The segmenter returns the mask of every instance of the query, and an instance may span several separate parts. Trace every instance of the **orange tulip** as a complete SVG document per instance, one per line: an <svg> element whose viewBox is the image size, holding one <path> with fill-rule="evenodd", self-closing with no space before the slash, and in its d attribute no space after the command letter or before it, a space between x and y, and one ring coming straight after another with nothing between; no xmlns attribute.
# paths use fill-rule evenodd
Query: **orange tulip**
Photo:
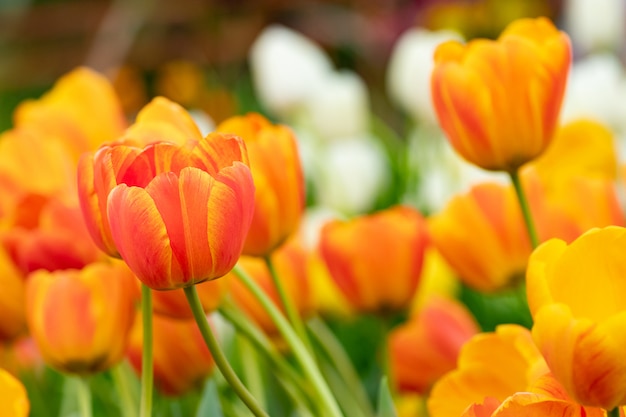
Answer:
<svg viewBox="0 0 626 417"><path fill-rule="evenodd" d="M59 79L51 90L38 100L29 100L24 102L15 110L14 117L16 127L22 127L27 125L36 126L45 134L60 137L76 159L84 152L95 149L104 143L115 140L123 133L126 123L119 101L111 84L104 76L84 67L80 67L70 72Z"/></svg>
<svg viewBox="0 0 626 417"><path fill-rule="evenodd" d="M153 351L154 379L155 385L160 392L169 396L179 396L201 387L204 381L212 371L214 367L214 362L210 352L206 346L198 327L194 320L179 320L164 316L153 314ZM142 359L143 333L142 320L138 313L132 331L127 355L131 364L137 373L141 373Z"/></svg>
<svg viewBox="0 0 626 417"><path fill-rule="evenodd" d="M25 284L23 275L14 264L4 249L0 245L0 287L2 290L0 293L0 325L0 342L10 341L26 330L25 295Z"/></svg>
<svg viewBox="0 0 626 417"><path fill-rule="evenodd" d="M491 397L485 398L484 402L473 404L465 410L461 417L532 417L536 416L549 417L606 417L605 411L599 408L585 407L572 400L561 386L549 372L536 380L525 392L518 392L510 396L501 402Z"/></svg>
<svg viewBox="0 0 626 417"><path fill-rule="evenodd" d="M8 417L26 417L29 415L30 405L25 387L20 381L4 369L0 369L0 403L3 409L2 415Z"/></svg>
<svg viewBox="0 0 626 417"><path fill-rule="evenodd" d="M251 169L256 188L254 218L242 252L246 255L259 256L267 255L286 240L299 226L305 203L304 180L295 137L289 128L281 125L273 125L260 114L249 114L245 116L233 117L221 123L216 131L235 134L243 138L247 146Z"/></svg>
<svg viewBox="0 0 626 417"><path fill-rule="evenodd" d="M296 237L289 240L271 255L274 266L288 296L299 314L304 317L313 310L313 295L310 289L307 265L308 254ZM232 277L230 285L230 293L240 308L270 336L277 336L278 332L273 320L267 314L258 301L236 277ZM283 305L266 264L263 259L247 256L242 256L239 262L241 266L256 282L267 295L282 309Z"/></svg>
<svg viewBox="0 0 626 417"><path fill-rule="evenodd" d="M86 223L97 245L111 255L120 255L142 282L154 289L162 290L180 288L220 277L232 269L240 255L251 220L254 207L254 186L250 172L244 143L237 136L214 133L199 141L191 140L182 146L161 142L140 148L119 144L103 147L94 154L82 158L79 167L79 195Z"/></svg>
<svg viewBox="0 0 626 417"><path fill-rule="evenodd" d="M466 408L476 403L481 404L485 398L492 398L500 403L513 394L524 391L548 371L546 363L534 344L529 330L517 325L508 324L498 326L495 332L478 334L469 340L462 348L458 360L457 368L445 375L435 383L428 401L428 408L431 417L439 417L460 416Z"/></svg>
<svg viewBox="0 0 626 417"><path fill-rule="evenodd" d="M319 245L321 254L332 277L348 300L358 311L369 311L400 310L408 307L420 281L425 251L429 242L425 221L419 212L409 207L397 206L380 212L346 221L335 220L328 223L322 228Z"/></svg>
<svg viewBox="0 0 626 417"><path fill-rule="evenodd" d="M441 126L454 148L463 158L485 169L513 172L523 164L539 156L549 145L556 127L571 60L571 46L567 35L557 30L547 18L517 20L510 24L496 41L484 40L474 40L465 45L455 41L449 41L439 46L435 53L435 67L431 77L433 103Z"/></svg>
<svg viewBox="0 0 626 417"><path fill-rule="evenodd" d="M46 363L64 372L79 374L87 374L99 372L110 368L122 359L126 349L128 337L134 318L135 304L138 298L138 289L133 275L122 262L117 261L113 263L93 263L80 270L68 270L52 272L40 270L31 274L27 283L26 296L26 307L28 327Z"/></svg>
<svg viewBox="0 0 626 417"><path fill-rule="evenodd" d="M429 218L429 232L435 246L465 284L480 291L495 291L517 283L523 278L528 257L532 251L518 202L512 188L494 183L485 183L474 186L467 194L455 196L441 212Z"/></svg>
<svg viewBox="0 0 626 417"><path fill-rule="evenodd" d="M426 394L433 383L445 373L455 369L459 352L464 343L479 331L478 325L466 308L454 300L436 297L430 299L420 312L411 318L408 322L393 329L389 336L389 347L391 363L391 374L394 378L397 389L402 392L414 392L420 394Z"/></svg>
<svg viewBox="0 0 626 417"><path fill-rule="evenodd" d="M626 324L626 302L622 296L626 290L624 275L626 271L626 259L623 254L626 243L626 229L614 225L601 229L592 229L570 244L558 239L549 240L536 249L530 258L527 276L527 290L529 306L534 319L533 337L555 377L565 388L571 397L581 404L600 407L609 410L626 404L626 364L623 359L623 351L626 341L623 329Z"/></svg>

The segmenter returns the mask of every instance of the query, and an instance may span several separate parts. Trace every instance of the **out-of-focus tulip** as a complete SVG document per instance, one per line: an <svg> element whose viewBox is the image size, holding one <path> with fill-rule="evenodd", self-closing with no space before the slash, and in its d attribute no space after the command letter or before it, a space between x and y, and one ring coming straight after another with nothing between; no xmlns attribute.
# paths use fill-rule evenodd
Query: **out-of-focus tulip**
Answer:
<svg viewBox="0 0 626 417"><path fill-rule="evenodd" d="M313 310L313 295L310 289L307 260L308 260L308 253L297 238L293 236L284 245L272 253L271 258L277 274L287 295L293 304L297 312L302 316L307 316ZM236 277L232 277L230 284L230 292L236 304L270 336L278 335L277 329L274 323L257 300ZM266 264L261 258L245 256L240 259L239 264L256 282L261 288L274 302L278 306L283 310L283 305Z"/></svg>
<svg viewBox="0 0 626 417"><path fill-rule="evenodd" d="M304 36L283 26L274 25L266 28L255 41L250 50L249 59L255 87L260 99L269 110L279 115L286 116L296 110L312 92L318 90L323 83L325 78L332 69L332 62L322 49Z"/></svg>
<svg viewBox="0 0 626 417"><path fill-rule="evenodd" d="M321 254L332 277L351 304L359 311L395 311L407 308L414 295L421 277L424 255L429 242L426 223L421 214L414 209L407 206L397 206L380 212L346 221L335 220L326 224L321 232L319 245Z"/></svg>
<svg viewBox="0 0 626 417"><path fill-rule="evenodd" d="M64 138L69 150L73 151L76 158L84 152L95 149L103 143L115 140L123 133L126 123L119 101L111 84L104 76L82 66L70 72L59 79L51 90L38 100L29 100L22 103L15 111L14 116L15 126L36 125L44 133Z"/></svg>
<svg viewBox="0 0 626 417"><path fill-rule="evenodd" d="M31 195L21 201L13 215L5 219L8 229L0 238L12 257L17 266L26 274L41 269L51 271L74 268L79 269L88 264L103 258L103 254L94 244L82 219L80 207L75 199L71 201L64 201L58 198L46 198L35 195Z"/></svg>
<svg viewBox="0 0 626 417"><path fill-rule="evenodd" d="M67 270L52 272L40 270L31 274L27 282L26 307L28 326L46 363L61 371L76 374L90 374L108 369L123 358L127 345L129 333L134 319L135 304L138 298L138 288L131 272L121 261L113 263L93 263L80 270Z"/></svg>
<svg viewBox="0 0 626 417"><path fill-rule="evenodd" d="M474 186L467 194L455 196L442 211L429 218L429 231L434 245L458 274L460 279L469 286L480 291L494 291L518 283L523 277L528 257L532 251L518 202L512 188L494 183L484 183Z"/></svg>
<svg viewBox="0 0 626 417"><path fill-rule="evenodd" d="M551 142L557 123L571 60L570 42L566 34L557 30L551 22L545 18L517 20L508 26L497 41L475 40L465 46L455 41L449 41L439 46L435 54L435 66L432 76L432 90L434 106L441 126L454 148L467 160L485 169L512 172L525 163L539 156Z"/></svg>
<svg viewBox="0 0 626 417"><path fill-rule="evenodd" d="M551 374L547 373L539 378L524 392L518 392L510 396L501 402L491 397L486 397L483 402L473 404L464 411L461 417L532 417L536 416L549 417L606 417L606 412L599 408L585 407L573 401Z"/></svg>
<svg viewBox="0 0 626 417"><path fill-rule="evenodd" d="M266 256L298 228L305 203L304 179L295 137L290 129L282 125L272 125L269 121L259 114L252 113L245 116L239 116L228 119L217 127L217 132L237 135L243 139L247 147L250 166L256 189L254 213L251 226L243 248L243 255Z"/></svg>
<svg viewBox="0 0 626 417"><path fill-rule="evenodd" d="M3 415L7 417L28 417L30 409L30 404L25 387L19 380L4 369L0 369L0 404L2 404L3 410Z"/></svg>
<svg viewBox="0 0 626 417"><path fill-rule="evenodd" d="M439 377L455 368L460 349L472 336L479 332L478 326L468 310L458 302L451 299L435 297L406 323L392 330L389 336L389 349L391 361L391 374L395 381L395 386L402 392L414 392L420 394L425 394Z"/></svg>
<svg viewBox="0 0 626 417"><path fill-rule="evenodd" d="M566 0L564 13L566 30L571 36L575 48L579 48L584 53L594 50L615 49L621 46L625 34L623 21L626 10L626 4L619 0L601 0L593 2L582 0Z"/></svg>
<svg viewBox="0 0 626 417"><path fill-rule="evenodd" d="M146 86L143 75L138 67L127 64L112 68L105 72L111 81L112 86L116 93L123 111L127 115L135 115L148 101Z"/></svg>
<svg viewBox="0 0 626 417"><path fill-rule="evenodd" d="M600 178L612 180L616 178L617 166L617 156L615 139L611 131L602 124L592 120L580 119L565 124L558 130L550 147L536 160L524 167L522 174L526 171L535 171L542 180L554 184L571 179L573 177Z"/></svg>
<svg viewBox="0 0 626 417"><path fill-rule="evenodd" d="M626 291L626 284L623 278L626 268L626 262L623 253L626 243L626 229L614 226L601 229L592 229L570 244L558 239L552 239L535 250L530 258L527 276L527 291L529 304L534 320L533 337L555 377L575 400L584 405L597 406L609 410L620 405L626 405L626 365L623 360L623 347L626 343L626 337L622 331L626 318L626 303L621 295Z"/></svg>
<svg viewBox="0 0 626 417"><path fill-rule="evenodd" d="M455 272L434 245L430 245L426 250L422 275L418 290L411 304L410 314L416 314L429 303L433 297L438 298L455 298L458 294L460 283Z"/></svg>
<svg viewBox="0 0 626 417"><path fill-rule="evenodd" d="M158 69L156 83L156 88L157 94L162 95L175 102L187 108L194 107L197 103L197 99L201 91L206 88L204 85L204 76L200 67L195 63L191 61L179 60L173 60L165 63Z"/></svg>
<svg viewBox="0 0 626 417"><path fill-rule="evenodd" d="M312 128L321 140L330 140L356 136L367 131L369 122L369 95L364 81L355 73L343 70L339 72L331 72L324 78L323 85L311 92L310 96L305 101L305 105Z"/></svg>
<svg viewBox="0 0 626 417"><path fill-rule="evenodd" d="M45 362L33 338L29 334L15 339L10 342L0 346L0 367L5 369L14 375L18 376L28 374L40 376L45 369Z"/></svg>
<svg viewBox="0 0 626 417"><path fill-rule="evenodd" d="M445 375L435 383L428 401L428 408L431 417L439 417L460 416L466 408L476 403L480 404L488 397L500 402L517 392L527 391L528 387L548 371L547 365L533 342L530 331L518 325L499 325L495 332L477 334L462 347L458 360L457 368Z"/></svg>
<svg viewBox="0 0 626 417"><path fill-rule="evenodd" d="M128 128L122 137L127 143L142 146L157 142L168 142L183 146L187 141L192 140L201 141L202 135L192 116L182 106L163 97L157 97L140 110L137 116L135 123Z"/></svg>
<svg viewBox="0 0 626 417"><path fill-rule="evenodd" d="M179 396L199 388L212 371L214 367L214 362L210 352L206 346L195 320L180 320L169 317L154 314L152 318L153 332L153 353L154 381L155 385L160 392L169 396ZM143 330L141 317L138 313L131 334L127 357L137 373L141 373L143 337Z"/></svg>
<svg viewBox="0 0 626 417"><path fill-rule="evenodd" d="M152 295L153 311L156 313L178 319L193 319L193 314L183 290L178 289L170 291L154 291ZM230 279L220 279L218 280L206 281L196 285L196 287L201 304L206 313L210 313L218 308L223 298L228 291Z"/></svg>
<svg viewBox="0 0 626 417"><path fill-rule="evenodd" d="M431 31L420 28L411 28L402 34L394 46L390 59L387 76L387 89L391 98L414 119L430 123L434 125L437 121L431 96L431 75L434 65L433 57L436 47L443 42L454 39L461 40L458 33L450 31Z"/></svg>
<svg viewBox="0 0 626 417"><path fill-rule="evenodd" d="M26 327L25 304L25 289L24 276L20 272L4 249L0 246L0 287L2 290L0 293L0 319L0 342L6 342L11 340L25 331Z"/></svg>
<svg viewBox="0 0 626 417"><path fill-rule="evenodd" d="M94 154L83 157L79 165L79 196L86 223L97 245L111 255L119 254L143 283L154 289L162 290L180 288L220 277L228 272L239 258L252 217L254 206L254 186L247 162L247 155L243 141L237 136L214 133L199 141L189 141L183 146L162 142L140 148L119 144L102 147Z"/></svg>

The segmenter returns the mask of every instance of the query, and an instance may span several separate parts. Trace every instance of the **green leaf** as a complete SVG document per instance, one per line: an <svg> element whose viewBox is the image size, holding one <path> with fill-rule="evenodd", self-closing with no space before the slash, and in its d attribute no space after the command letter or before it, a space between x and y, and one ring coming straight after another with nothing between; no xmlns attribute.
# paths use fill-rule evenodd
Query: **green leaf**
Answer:
<svg viewBox="0 0 626 417"><path fill-rule="evenodd" d="M218 394L217 386L213 378L209 378L205 384L200 402L196 413L196 417L208 416L217 417L223 417L220 400Z"/></svg>
<svg viewBox="0 0 626 417"><path fill-rule="evenodd" d="M378 417L398 417L393 401L386 376L382 376L379 387L378 402Z"/></svg>

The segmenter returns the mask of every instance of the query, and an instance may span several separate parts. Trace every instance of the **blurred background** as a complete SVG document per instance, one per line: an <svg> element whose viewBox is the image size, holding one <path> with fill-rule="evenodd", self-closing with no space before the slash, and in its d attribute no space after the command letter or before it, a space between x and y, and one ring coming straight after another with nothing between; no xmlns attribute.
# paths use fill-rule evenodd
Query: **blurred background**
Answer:
<svg viewBox="0 0 626 417"><path fill-rule="evenodd" d="M564 5L562 0L327 0L323 1L305 0L129 0L0 0L0 130L11 127L11 112L22 99L40 96L59 77L79 65L86 65L108 75L115 82L128 114L133 114L155 94L169 95L188 106L201 107L217 122L234 113L263 109L255 97L247 59L252 44L262 31L271 24L278 23L303 34L324 49L337 68L353 70L362 77L368 87L373 111L393 126L399 123L397 113L390 107L385 88L385 73L393 46L404 31L412 27L432 29L453 28L467 39L478 36L495 37L507 23L518 17L546 15L561 25ZM185 88L193 90L199 87L205 90L202 94L185 92Z"/></svg>

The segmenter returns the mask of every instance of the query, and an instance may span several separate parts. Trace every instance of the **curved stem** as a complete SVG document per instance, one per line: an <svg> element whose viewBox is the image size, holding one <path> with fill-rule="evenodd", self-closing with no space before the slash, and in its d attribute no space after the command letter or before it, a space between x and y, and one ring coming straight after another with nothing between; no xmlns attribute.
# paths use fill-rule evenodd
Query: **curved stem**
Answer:
<svg viewBox="0 0 626 417"><path fill-rule="evenodd" d="M275 268L270 256L265 256L264 259L275 287L276 287L280 299L286 313L287 318L302 341L308 350L312 353L311 344L306 329L297 310L286 292L285 288Z"/></svg>
<svg viewBox="0 0 626 417"><path fill-rule="evenodd" d="M140 417L150 417L152 413L153 379L153 359L152 314L152 297L150 288L142 283L142 299L141 304L143 331L142 356L141 392Z"/></svg>
<svg viewBox="0 0 626 417"><path fill-rule="evenodd" d="M118 392L120 403L120 411L122 417L136 417L136 404L131 391L131 387L128 380L128 371L124 368L128 365L124 362L112 368L111 373L112 378Z"/></svg>
<svg viewBox="0 0 626 417"><path fill-rule="evenodd" d="M533 249L539 245L539 240L535 226L533 221L531 212L530 207L522 186L519 175L519 170L517 170L509 173L512 183L515 189L516 193L524 219L530 240Z"/></svg>
<svg viewBox="0 0 626 417"><path fill-rule="evenodd" d="M275 324L292 351L307 377L310 379L316 391L319 400L326 410L325 416L332 417L342 417L342 414L337 403L310 354L282 314L270 299L249 275L237 264L232 270L240 280L261 304L272 320Z"/></svg>
<svg viewBox="0 0 626 417"><path fill-rule="evenodd" d="M227 320L254 345L257 350L264 354L269 361L271 365L283 378L279 380L288 384L285 387L293 401L301 408L310 408L311 404L307 403L304 398L311 398L310 386L306 385L302 378L285 360L278 352L265 335L246 318L237 307L233 305L231 301L225 298L222 302L218 310L221 315Z"/></svg>
<svg viewBox="0 0 626 417"><path fill-rule="evenodd" d="M255 416L260 417L269 417L267 413L261 408L257 401L250 393L243 384L233 370L215 337L211 328L208 323L195 286L185 287L184 292L204 340L212 355L215 362L225 379L238 396Z"/></svg>
<svg viewBox="0 0 626 417"><path fill-rule="evenodd" d="M79 410L79 415L82 417L92 417L92 401L90 388L88 382L85 378L81 377L75 377L77 390L76 392Z"/></svg>

